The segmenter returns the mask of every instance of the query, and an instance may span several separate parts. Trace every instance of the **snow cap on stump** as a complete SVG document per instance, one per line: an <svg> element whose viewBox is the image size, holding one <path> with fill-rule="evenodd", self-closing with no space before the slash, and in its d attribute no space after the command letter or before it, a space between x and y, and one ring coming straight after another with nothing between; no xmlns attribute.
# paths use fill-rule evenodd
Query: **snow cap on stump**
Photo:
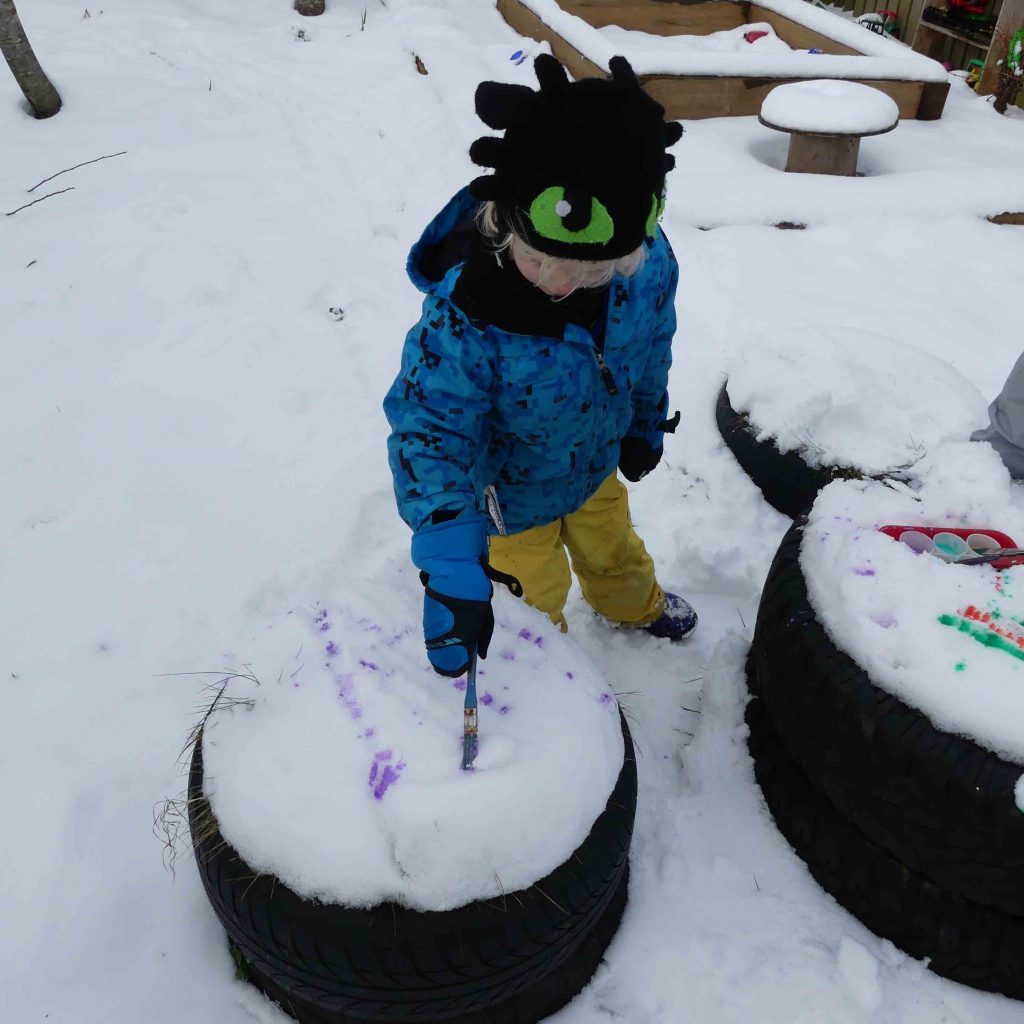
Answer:
<svg viewBox="0 0 1024 1024"><path fill-rule="evenodd" d="M796 82L778 86L769 93L761 106L761 119L773 127L791 132L864 136L889 131L899 120L899 108L892 98L875 88L854 82L829 79Z"/></svg>

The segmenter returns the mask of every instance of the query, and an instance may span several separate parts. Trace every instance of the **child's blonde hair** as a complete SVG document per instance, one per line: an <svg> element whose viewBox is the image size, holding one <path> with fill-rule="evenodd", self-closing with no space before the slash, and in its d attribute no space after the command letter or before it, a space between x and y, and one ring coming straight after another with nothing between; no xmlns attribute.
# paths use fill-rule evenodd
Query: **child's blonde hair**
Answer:
<svg viewBox="0 0 1024 1024"><path fill-rule="evenodd" d="M538 264L540 281L545 279L555 267L577 269L587 275L587 287L600 287L609 283L615 275L631 276L640 268L646 256L646 248L642 245L627 255L614 260L594 261L575 260L554 256L541 252L528 244L515 230L502 226L498 218L497 204L492 201L482 203L475 217L478 228L497 253L507 252ZM604 270L595 277L594 270L599 266Z"/></svg>

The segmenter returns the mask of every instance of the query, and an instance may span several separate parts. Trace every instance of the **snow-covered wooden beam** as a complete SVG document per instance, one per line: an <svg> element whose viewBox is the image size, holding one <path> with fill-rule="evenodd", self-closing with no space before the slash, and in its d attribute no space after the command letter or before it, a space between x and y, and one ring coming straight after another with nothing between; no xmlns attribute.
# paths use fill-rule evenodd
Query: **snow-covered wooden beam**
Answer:
<svg viewBox="0 0 1024 1024"><path fill-rule="evenodd" d="M599 30L612 25L657 36L703 35L766 22L794 52L724 53L641 49L637 54L625 53L649 93L665 106L668 117L677 119L757 115L764 98L777 84L807 79L838 78L870 84L891 96L898 106L901 118L930 120L940 118L950 83L942 66L899 43L800 0L759 0L758 4L728 0L496 0L505 21L522 34L546 43L576 77L607 75L608 61L620 49Z"/></svg>

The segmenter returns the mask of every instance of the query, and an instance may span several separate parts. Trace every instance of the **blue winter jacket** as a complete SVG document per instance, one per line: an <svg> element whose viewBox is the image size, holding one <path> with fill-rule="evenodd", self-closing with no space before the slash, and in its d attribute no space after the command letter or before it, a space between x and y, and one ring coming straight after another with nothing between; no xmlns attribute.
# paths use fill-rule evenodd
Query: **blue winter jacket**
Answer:
<svg viewBox="0 0 1024 1024"><path fill-rule="evenodd" d="M623 436L645 436L657 446L667 407L666 387L675 325L674 300L679 268L661 228L648 244L647 259L632 277L615 276L608 290L603 355L615 385L603 381L595 337L583 327L567 324L562 338L521 335L470 321L450 299L462 268L459 262L438 281L428 279L420 260L476 209L477 201L464 188L436 216L410 253L407 269L412 282L426 294L421 318L406 337L400 371L383 404L392 431L387 445L398 507L404 521L416 531L439 509L485 511L484 489L494 487L508 534L553 521L578 509L616 468Z"/></svg>

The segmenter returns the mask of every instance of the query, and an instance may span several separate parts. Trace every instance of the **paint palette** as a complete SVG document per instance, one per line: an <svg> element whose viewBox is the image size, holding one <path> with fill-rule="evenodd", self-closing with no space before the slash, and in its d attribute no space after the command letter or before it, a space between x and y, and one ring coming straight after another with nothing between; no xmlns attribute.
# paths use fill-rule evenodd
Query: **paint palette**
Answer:
<svg viewBox="0 0 1024 1024"><path fill-rule="evenodd" d="M1024 550L1018 548L1014 540L1002 531L985 528L961 528L892 525L879 527L880 532L906 545L918 554L927 553L946 561L961 564L990 564L997 569L1003 569L1013 565L1024 564Z"/></svg>

